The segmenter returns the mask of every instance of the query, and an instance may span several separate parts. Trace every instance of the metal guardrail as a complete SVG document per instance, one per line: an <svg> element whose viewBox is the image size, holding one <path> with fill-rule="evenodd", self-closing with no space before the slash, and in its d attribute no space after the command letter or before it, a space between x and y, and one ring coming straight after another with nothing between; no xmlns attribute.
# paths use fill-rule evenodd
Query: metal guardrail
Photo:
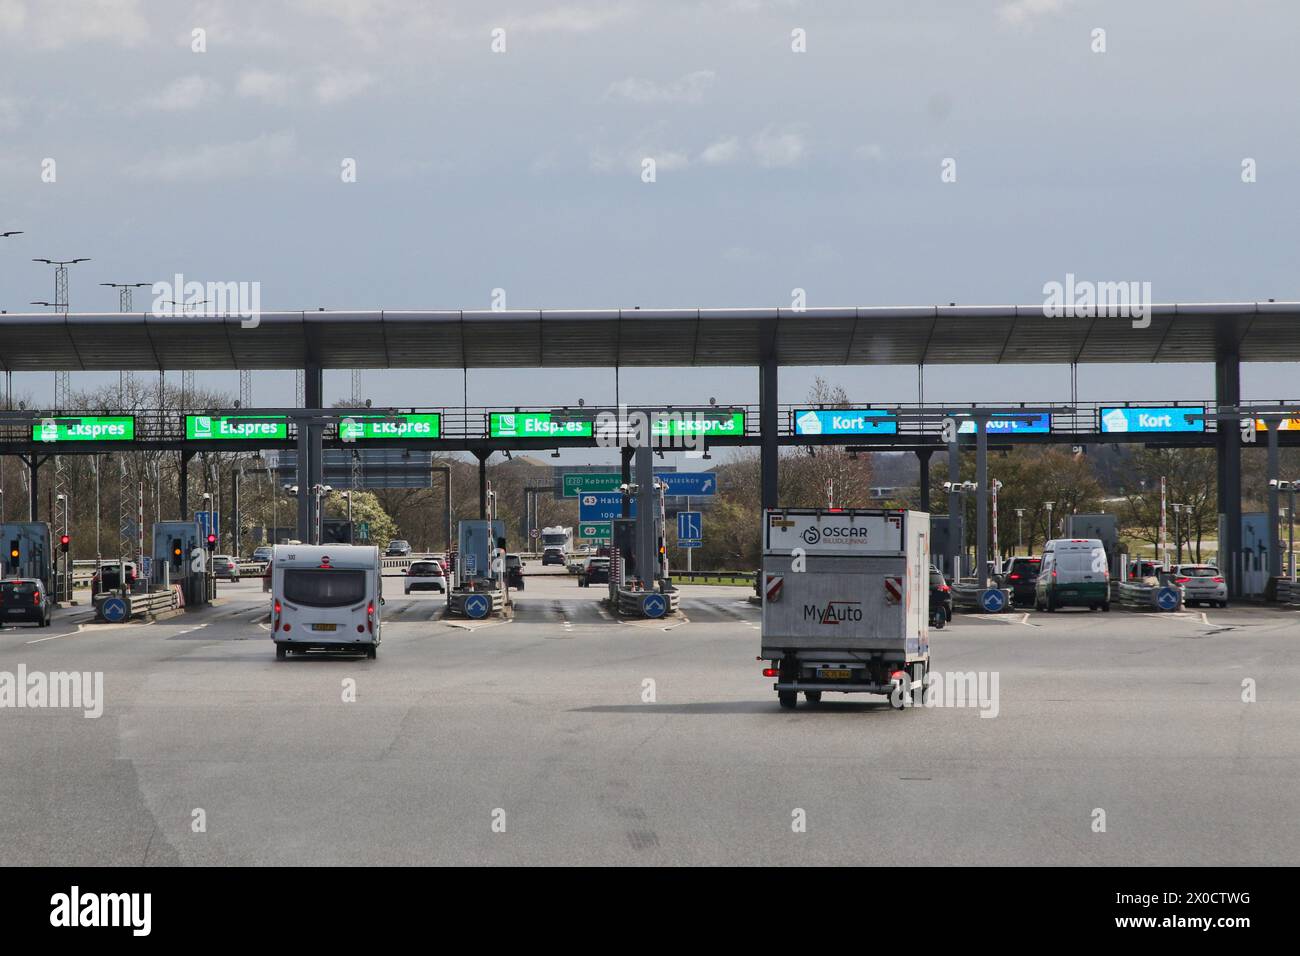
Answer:
<svg viewBox="0 0 1300 956"><path fill-rule="evenodd" d="M758 572L752 571L691 571L673 570L670 575L670 579L675 582L694 583L702 579L715 578L729 578L739 580L743 579L747 583L743 586L755 586L758 579Z"/></svg>
<svg viewBox="0 0 1300 956"><path fill-rule="evenodd" d="M663 618L678 611L680 594L676 589L666 591L632 590L620 588L617 593L617 610L620 616L644 618ZM659 597L664 599L663 610L660 614L647 613L645 600L650 597Z"/></svg>
<svg viewBox="0 0 1300 956"><path fill-rule="evenodd" d="M1118 604L1122 609L1139 612L1172 612L1183 609L1182 590L1174 585L1151 585L1127 582L1120 582L1118 589ZM1160 600L1161 596L1170 592L1176 596L1176 600L1162 604Z"/></svg>
<svg viewBox="0 0 1300 956"><path fill-rule="evenodd" d="M95 596L94 601L96 622L109 622L104 612L107 602L121 599L125 604L124 620L145 616L151 616L164 611L173 610L181 606L180 593L179 588L175 586L167 590L138 593L128 593L124 595L117 592L104 592Z"/></svg>
<svg viewBox="0 0 1300 956"><path fill-rule="evenodd" d="M1011 593L1009 589L954 582L950 587L954 611L961 611L969 613L1000 613L1011 608Z"/></svg>
<svg viewBox="0 0 1300 956"><path fill-rule="evenodd" d="M1276 578L1276 601L1283 604L1294 605L1300 605L1300 581L1294 582L1288 577Z"/></svg>

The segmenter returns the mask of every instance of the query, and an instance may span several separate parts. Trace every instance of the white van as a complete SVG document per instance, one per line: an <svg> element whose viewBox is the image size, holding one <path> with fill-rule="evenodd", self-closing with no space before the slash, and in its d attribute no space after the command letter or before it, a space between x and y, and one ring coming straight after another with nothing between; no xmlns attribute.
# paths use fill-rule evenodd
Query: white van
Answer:
<svg viewBox="0 0 1300 956"><path fill-rule="evenodd" d="M1100 539L1075 538L1050 540L1045 545L1035 586L1035 609L1053 611L1065 606L1079 606L1110 611L1108 563L1103 543Z"/></svg>
<svg viewBox="0 0 1300 956"><path fill-rule="evenodd" d="M322 546L288 544L275 546L271 559L272 581L272 632L278 659L284 659L289 652L326 651L354 651L375 659L381 638L382 572L378 547L371 546L330 545Z"/></svg>

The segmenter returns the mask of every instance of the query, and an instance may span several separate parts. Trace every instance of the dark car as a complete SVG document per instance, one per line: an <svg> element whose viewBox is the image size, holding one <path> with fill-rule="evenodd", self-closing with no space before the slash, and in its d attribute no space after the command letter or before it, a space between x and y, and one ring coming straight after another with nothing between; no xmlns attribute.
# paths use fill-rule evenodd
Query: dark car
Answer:
<svg viewBox="0 0 1300 956"><path fill-rule="evenodd" d="M937 627L941 627L952 618L953 608L951 591L941 571L933 565L930 568L930 592L929 605L931 617Z"/></svg>
<svg viewBox="0 0 1300 956"><path fill-rule="evenodd" d="M121 564L115 562L102 564L93 575L91 585L92 593L96 593L121 589ZM125 562L126 576L126 589L131 591L137 579L137 568L133 562Z"/></svg>
<svg viewBox="0 0 1300 956"><path fill-rule="evenodd" d="M579 587L586 587L593 583L608 583L610 574L610 561L608 557L595 556L588 560L583 570L579 575L578 581Z"/></svg>
<svg viewBox="0 0 1300 956"><path fill-rule="evenodd" d="M9 578L0 582L0 621L21 621L34 622L40 627L49 627L51 620L51 604L48 593L39 579L21 578Z"/></svg>
<svg viewBox="0 0 1300 956"><path fill-rule="evenodd" d="M393 539L388 544L385 552L385 556L390 557L405 557L410 555L412 551L410 543L404 539Z"/></svg>
<svg viewBox="0 0 1300 956"><path fill-rule="evenodd" d="M543 552L541 560L542 566L555 565L559 565L564 566L567 562L563 551L558 549L548 549Z"/></svg>
<svg viewBox="0 0 1300 956"><path fill-rule="evenodd" d="M1015 557L1010 560L1004 579L1004 586L1011 591L1012 606L1031 605L1035 602L1035 589L1042 558L1034 557Z"/></svg>
<svg viewBox="0 0 1300 956"><path fill-rule="evenodd" d="M523 568L525 564L518 554L507 554L505 560L505 579L507 587L523 591L524 585Z"/></svg>

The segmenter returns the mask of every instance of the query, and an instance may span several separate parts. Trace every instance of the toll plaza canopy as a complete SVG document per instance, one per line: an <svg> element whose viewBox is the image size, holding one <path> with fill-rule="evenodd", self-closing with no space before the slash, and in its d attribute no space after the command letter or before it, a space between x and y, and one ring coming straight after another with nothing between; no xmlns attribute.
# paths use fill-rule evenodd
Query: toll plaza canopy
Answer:
<svg viewBox="0 0 1300 956"><path fill-rule="evenodd" d="M756 365L773 360L779 365L1050 364L1142 362L1182 363L1300 361L1300 302L1264 302L1149 305L1149 323L1127 317L1047 317L1041 305L810 308L451 311L299 311L262 313L255 322L232 315L124 313L0 314L0 367L8 371L342 368L473 368Z"/></svg>

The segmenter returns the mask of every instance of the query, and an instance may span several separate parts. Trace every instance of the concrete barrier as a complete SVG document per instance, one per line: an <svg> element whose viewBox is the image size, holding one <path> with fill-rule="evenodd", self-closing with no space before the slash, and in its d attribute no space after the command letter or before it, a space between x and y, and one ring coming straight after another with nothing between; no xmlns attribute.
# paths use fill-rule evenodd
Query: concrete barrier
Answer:
<svg viewBox="0 0 1300 956"><path fill-rule="evenodd" d="M1121 609L1130 611L1166 613L1181 610L1183 606L1181 589L1175 585L1150 585L1138 583L1122 582L1118 589L1118 605Z"/></svg>

